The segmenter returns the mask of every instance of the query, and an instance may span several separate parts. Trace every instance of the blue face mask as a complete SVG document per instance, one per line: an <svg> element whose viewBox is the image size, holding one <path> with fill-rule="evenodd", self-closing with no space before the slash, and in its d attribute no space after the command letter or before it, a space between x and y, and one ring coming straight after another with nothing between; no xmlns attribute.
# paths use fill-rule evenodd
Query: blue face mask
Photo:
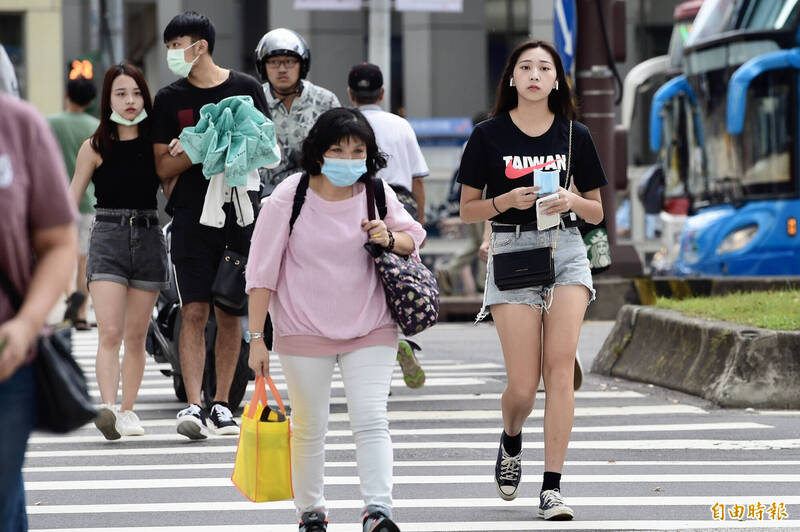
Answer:
<svg viewBox="0 0 800 532"><path fill-rule="evenodd" d="M341 159L324 157L324 163L321 170L331 183L339 187L344 187L353 185L361 176L367 172L366 159Z"/></svg>

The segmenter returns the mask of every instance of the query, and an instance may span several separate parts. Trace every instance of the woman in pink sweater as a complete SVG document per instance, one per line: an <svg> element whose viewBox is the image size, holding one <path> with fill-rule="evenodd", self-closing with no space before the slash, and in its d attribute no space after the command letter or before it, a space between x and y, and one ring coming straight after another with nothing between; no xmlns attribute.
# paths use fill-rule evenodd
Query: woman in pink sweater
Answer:
<svg viewBox="0 0 800 532"><path fill-rule="evenodd" d="M324 531L327 525L324 494L324 448L334 367L338 364L342 375L354 440L364 506L362 525L364 531L388 532L400 531L391 520L392 498L392 449L387 420L387 402L397 346L397 328L386 303L383 288L372 260L362 245L369 241L400 255L416 254L426 231L406 212L390 187L384 185L387 213L384 220L367 220L366 184L386 162L379 151L371 128L359 110L336 108L321 115L303 144L301 165L304 171L287 178L274 190L259 214L251 245L247 270L250 327L264 323L268 308L274 324L274 347L285 373L292 410L292 480L301 532ZM251 330L250 367L258 374L269 374L269 355L261 330ZM293 204L304 197L301 209L293 221Z"/></svg>

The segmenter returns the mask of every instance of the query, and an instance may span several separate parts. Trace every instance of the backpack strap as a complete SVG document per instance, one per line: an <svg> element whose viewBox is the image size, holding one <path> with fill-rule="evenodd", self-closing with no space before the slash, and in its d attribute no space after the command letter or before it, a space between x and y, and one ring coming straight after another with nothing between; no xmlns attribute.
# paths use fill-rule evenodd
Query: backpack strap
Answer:
<svg viewBox="0 0 800 532"><path fill-rule="evenodd" d="M306 194L309 184L310 178L307 172L303 172L296 188L295 195L294 195L292 211L289 223L289 234L291 235L295 223L299 215L305 200Z"/></svg>

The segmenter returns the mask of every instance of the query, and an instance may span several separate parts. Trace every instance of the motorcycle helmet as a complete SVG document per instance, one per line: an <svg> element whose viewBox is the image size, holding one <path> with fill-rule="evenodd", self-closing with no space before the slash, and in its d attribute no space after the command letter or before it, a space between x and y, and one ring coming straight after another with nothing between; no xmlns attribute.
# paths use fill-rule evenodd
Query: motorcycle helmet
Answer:
<svg viewBox="0 0 800 532"><path fill-rule="evenodd" d="M263 81L268 81L265 70L265 62L271 57L279 55L288 55L297 57L301 61L300 70L300 78L304 79L308 73L310 66L310 50L306 42L301 35L292 30L284 28L279 28L266 33L259 42L255 50L256 58L256 67L260 76Z"/></svg>

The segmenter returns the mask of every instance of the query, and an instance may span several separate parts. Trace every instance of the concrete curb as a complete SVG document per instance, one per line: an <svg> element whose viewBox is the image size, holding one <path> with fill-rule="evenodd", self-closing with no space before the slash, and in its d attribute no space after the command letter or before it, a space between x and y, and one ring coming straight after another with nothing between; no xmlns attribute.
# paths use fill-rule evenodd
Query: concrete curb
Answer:
<svg viewBox="0 0 800 532"><path fill-rule="evenodd" d="M650 383L699 396L725 407L742 407L787 409L800 409L800 332L768 330L719 321L687 317L675 311L635 305L625 305L619 311L615 324L594 361L592 372Z"/></svg>

